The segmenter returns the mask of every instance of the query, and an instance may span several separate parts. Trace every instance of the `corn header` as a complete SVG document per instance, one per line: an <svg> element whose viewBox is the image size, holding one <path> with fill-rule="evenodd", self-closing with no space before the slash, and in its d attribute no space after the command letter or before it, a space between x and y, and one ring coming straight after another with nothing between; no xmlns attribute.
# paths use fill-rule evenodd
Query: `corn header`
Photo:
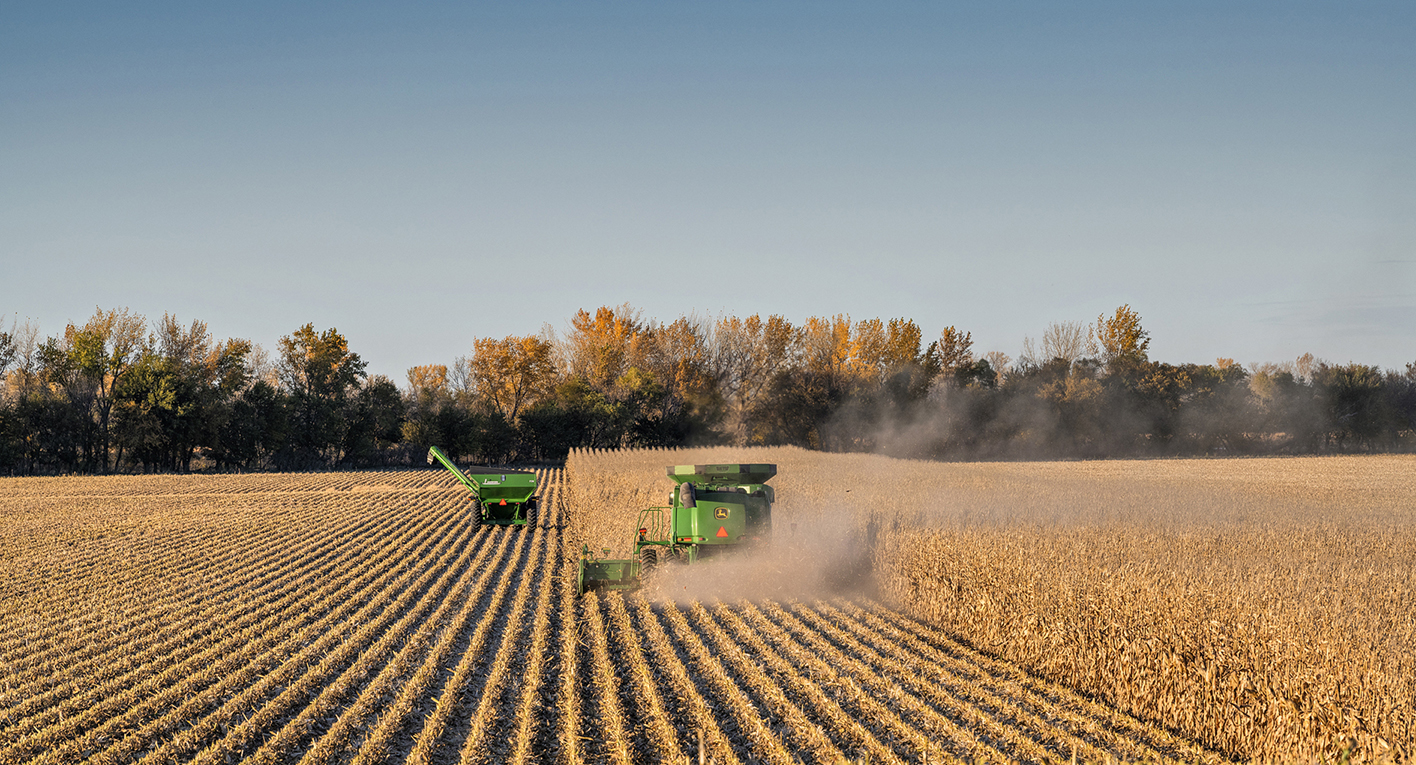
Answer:
<svg viewBox="0 0 1416 765"><path fill-rule="evenodd" d="M534 472L475 466L462 471L435 445L429 449L426 461L430 464L439 463L455 476L472 493L476 507L477 519L480 524L524 526L534 524L539 501L536 496L537 480Z"/></svg>
<svg viewBox="0 0 1416 765"><path fill-rule="evenodd" d="M713 464L669 466L666 472L676 485L669 498L669 505L644 509L638 515L633 558L611 559L607 548L603 558L592 557L588 547L583 547L577 573L577 591L581 594L592 589L629 589L638 587L662 565L690 565L733 549L770 540L772 526L771 511L775 493L766 482L776 474L776 466L769 464Z"/></svg>

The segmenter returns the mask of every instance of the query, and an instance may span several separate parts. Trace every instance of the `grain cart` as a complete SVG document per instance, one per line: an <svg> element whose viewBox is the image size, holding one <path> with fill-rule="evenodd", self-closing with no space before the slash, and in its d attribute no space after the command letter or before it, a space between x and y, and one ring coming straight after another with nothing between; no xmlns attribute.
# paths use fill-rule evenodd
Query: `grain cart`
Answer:
<svg viewBox="0 0 1416 765"><path fill-rule="evenodd" d="M667 564L693 564L726 551L770 539L772 527L771 512L774 495L772 487L764 484L776 474L776 466L769 464L670 465L665 472L677 484L670 496L670 505L645 509L639 512L633 557L628 559L593 558L587 547L583 547L577 575L577 593L593 589L636 589L659 566Z"/></svg>
<svg viewBox="0 0 1416 765"><path fill-rule="evenodd" d="M428 450L427 461L430 465L437 461L455 476L474 496L478 523L482 524L523 526L535 523L538 501L536 495L537 481L535 472L473 466L463 472L435 445Z"/></svg>

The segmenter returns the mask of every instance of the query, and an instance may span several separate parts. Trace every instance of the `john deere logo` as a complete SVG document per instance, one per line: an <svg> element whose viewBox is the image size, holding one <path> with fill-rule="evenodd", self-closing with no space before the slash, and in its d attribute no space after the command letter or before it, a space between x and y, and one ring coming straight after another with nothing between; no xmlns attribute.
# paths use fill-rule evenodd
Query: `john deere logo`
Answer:
<svg viewBox="0 0 1416 765"><path fill-rule="evenodd" d="M729 509L725 507L720 507L715 509L714 514L716 519L722 520L723 519L727 519L729 516Z"/></svg>

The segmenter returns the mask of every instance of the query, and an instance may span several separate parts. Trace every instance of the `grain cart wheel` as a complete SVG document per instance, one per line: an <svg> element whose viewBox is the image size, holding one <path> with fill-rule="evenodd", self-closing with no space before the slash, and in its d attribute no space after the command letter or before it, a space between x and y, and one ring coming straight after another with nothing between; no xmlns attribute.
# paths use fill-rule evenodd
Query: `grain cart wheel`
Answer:
<svg viewBox="0 0 1416 765"><path fill-rule="evenodd" d="M659 562L659 551L657 546L652 546L646 545L640 549L640 577L642 581L651 581Z"/></svg>
<svg viewBox="0 0 1416 765"><path fill-rule="evenodd" d="M524 515L527 527L533 527L536 525L538 513L538 504L536 498L532 497L527 502L524 507Z"/></svg>

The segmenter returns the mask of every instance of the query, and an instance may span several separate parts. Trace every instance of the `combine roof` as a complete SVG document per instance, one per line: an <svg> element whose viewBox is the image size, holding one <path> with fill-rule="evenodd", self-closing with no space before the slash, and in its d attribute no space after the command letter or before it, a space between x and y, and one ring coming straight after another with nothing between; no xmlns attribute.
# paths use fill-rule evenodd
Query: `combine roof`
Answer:
<svg viewBox="0 0 1416 765"><path fill-rule="evenodd" d="M665 473L678 484L689 482L701 483L750 484L764 484L777 473L776 465L756 463L732 463L726 464L686 465L669 466Z"/></svg>

